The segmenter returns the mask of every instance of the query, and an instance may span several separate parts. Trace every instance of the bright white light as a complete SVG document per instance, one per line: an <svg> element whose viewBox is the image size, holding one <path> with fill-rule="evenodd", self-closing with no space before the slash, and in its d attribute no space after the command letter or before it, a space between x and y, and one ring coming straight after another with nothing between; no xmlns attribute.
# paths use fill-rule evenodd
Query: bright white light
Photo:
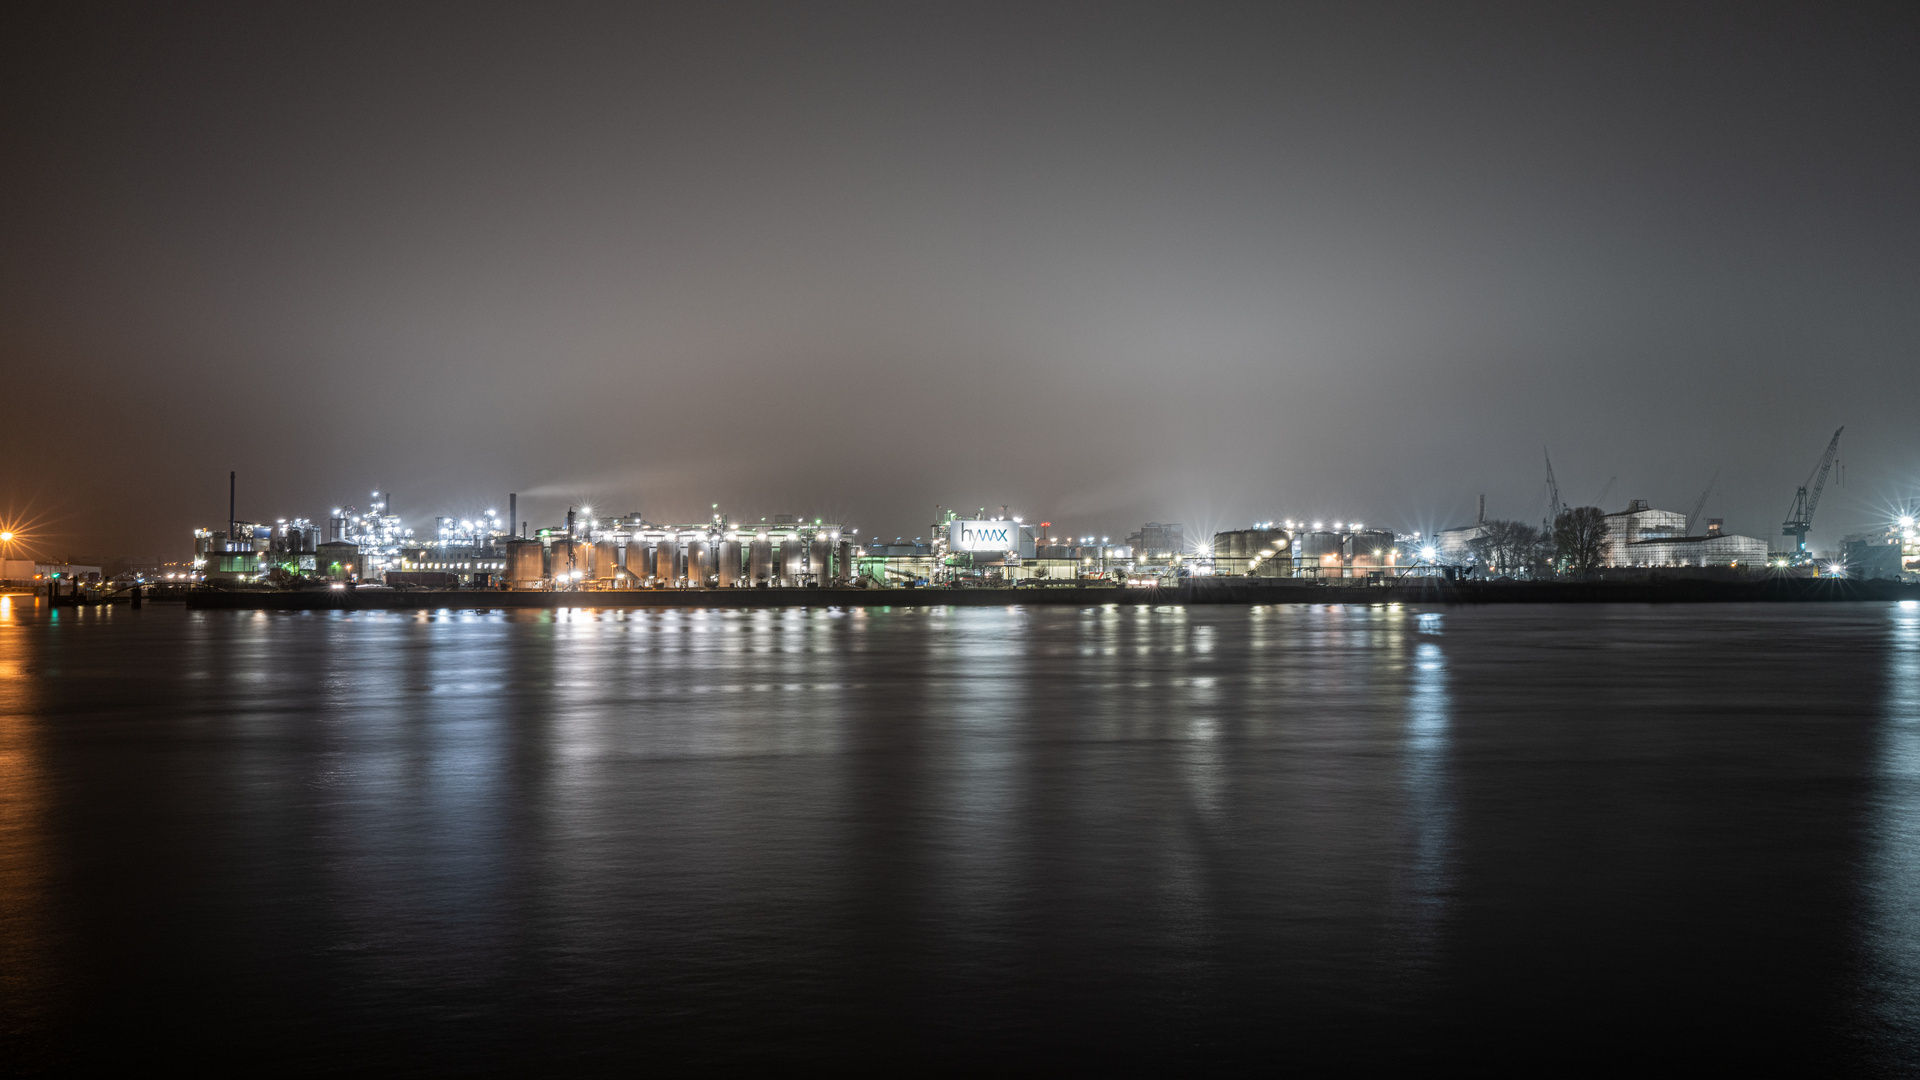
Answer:
<svg viewBox="0 0 1920 1080"><path fill-rule="evenodd" d="M1313 529L1318 530L1323 527L1323 523L1319 521L1315 521L1311 524Z"/></svg>
<svg viewBox="0 0 1920 1080"><path fill-rule="evenodd" d="M1911 515L1903 515L1898 518L1898 525L1902 528L1912 528L1915 524L1915 518Z"/></svg>
<svg viewBox="0 0 1920 1080"><path fill-rule="evenodd" d="M337 582L331 584L330 588L334 590L344 590L346 584Z"/></svg>
<svg viewBox="0 0 1920 1080"><path fill-rule="evenodd" d="M1432 560L1436 557L1437 553L1436 549L1431 546L1421 548L1421 557L1428 560Z"/></svg>

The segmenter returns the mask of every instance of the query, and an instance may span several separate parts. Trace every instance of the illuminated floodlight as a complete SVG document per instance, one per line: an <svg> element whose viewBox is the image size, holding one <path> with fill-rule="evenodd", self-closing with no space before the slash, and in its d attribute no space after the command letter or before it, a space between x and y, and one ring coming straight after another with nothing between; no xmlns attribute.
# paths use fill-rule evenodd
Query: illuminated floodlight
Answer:
<svg viewBox="0 0 1920 1080"><path fill-rule="evenodd" d="M1431 546L1426 546L1421 549L1421 557L1430 561L1436 558L1437 552L1435 548Z"/></svg>
<svg viewBox="0 0 1920 1080"><path fill-rule="evenodd" d="M14 538L14 534L10 531L6 531L4 532L0 532L0 542L11 542Z"/></svg>
<svg viewBox="0 0 1920 1080"><path fill-rule="evenodd" d="M1323 527L1323 523L1320 521L1316 521L1312 523L1312 529L1318 530Z"/></svg>
<svg viewBox="0 0 1920 1080"><path fill-rule="evenodd" d="M1913 528L1915 524L1915 517L1912 515L1902 515L1897 520L1898 525L1904 529Z"/></svg>

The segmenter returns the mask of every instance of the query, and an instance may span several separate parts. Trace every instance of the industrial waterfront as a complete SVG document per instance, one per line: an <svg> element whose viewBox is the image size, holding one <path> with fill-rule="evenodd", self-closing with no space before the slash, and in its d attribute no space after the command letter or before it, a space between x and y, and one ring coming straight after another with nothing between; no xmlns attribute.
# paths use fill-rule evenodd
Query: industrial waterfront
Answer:
<svg viewBox="0 0 1920 1080"><path fill-rule="evenodd" d="M1473 523L1411 533L1357 521L1275 518L1192 537L1184 524L1151 520L1120 541L982 507L972 516L939 506L923 534L886 540L844 522L780 513L740 520L715 503L703 522L661 522L638 512L599 515L591 506L567 507L563 520L543 527L520 517L518 493L509 493L504 518L496 507L462 516L435 516L429 530L397 514L391 492L374 490L366 507L334 507L323 518L279 517L271 523L243 520L238 514L238 472L229 473L226 527L194 529L191 558L107 574L98 566L10 558L0 561L0 586L31 586L53 602L104 602L152 590L165 597L192 591L361 594L363 590L569 594L591 591L601 604L683 604L655 593L698 593L720 606L795 604L785 590L864 591L860 604L889 603L900 589L1150 589L1157 597L1286 597L1278 586L1317 585L1321 603L1363 588L1388 588L1400 597L1430 597L1434 581L1555 583L1701 581L1760 583L1784 577L1920 584L1920 505L1893 506L1872 528L1845 535L1837 551L1809 548L1808 535L1839 454L1841 427L1794 496L1779 534L1793 543L1776 551L1765 539L1732 533L1704 512L1720 478L1717 471L1688 512L1664 509L1636 497L1618 511L1564 503L1550 456L1543 452L1547 509L1539 525L1489 517L1483 494ZM370 598L357 602L257 602L260 607L407 607L410 603ZM11 550L26 540L0 529L0 548ZM512 601L505 606L566 606L555 601ZM1593 591L1565 590L1555 598L1583 600ZM1717 598L1740 598L1751 590L1722 590Z"/></svg>

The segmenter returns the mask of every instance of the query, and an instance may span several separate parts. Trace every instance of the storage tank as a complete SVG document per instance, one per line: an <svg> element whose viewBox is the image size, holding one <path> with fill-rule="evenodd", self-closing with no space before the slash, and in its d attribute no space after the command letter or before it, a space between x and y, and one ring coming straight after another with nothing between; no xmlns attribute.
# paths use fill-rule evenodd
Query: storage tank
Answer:
<svg viewBox="0 0 1920 1080"><path fill-rule="evenodd" d="M1342 576L1345 546L1342 534L1330 531L1311 531L1301 535L1300 565L1305 575L1311 577L1337 577Z"/></svg>
<svg viewBox="0 0 1920 1080"><path fill-rule="evenodd" d="M816 535L811 544L808 571L815 583L823 587L832 584L832 572L831 565L834 542L826 533Z"/></svg>
<svg viewBox="0 0 1920 1080"><path fill-rule="evenodd" d="M577 571L585 578L591 566L591 545L571 539L561 539L553 541L549 554L549 574L556 582L577 580L570 576Z"/></svg>
<svg viewBox="0 0 1920 1080"><path fill-rule="evenodd" d="M698 587L704 587L708 585L712 572L711 550L709 540L698 539L690 542L687 546L687 577L690 583Z"/></svg>
<svg viewBox="0 0 1920 1080"><path fill-rule="evenodd" d="M595 544L593 555L593 575L596 580L609 583L613 582L619 569L619 550L615 540L609 537Z"/></svg>
<svg viewBox="0 0 1920 1080"><path fill-rule="evenodd" d="M799 585L804 568L804 543L797 534L790 534L781 538L779 549L778 564L780 568L778 584L783 587L791 587Z"/></svg>
<svg viewBox="0 0 1920 1080"><path fill-rule="evenodd" d="M626 550L626 567L634 583L644 585L653 575L654 568L652 547L642 538L635 536L629 543Z"/></svg>
<svg viewBox="0 0 1920 1080"><path fill-rule="evenodd" d="M765 536L751 541L748 550L749 585L757 586L770 581L773 575L773 550L771 542Z"/></svg>
<svg viewBox="0 0 1920 1080"><path fill-rule="evenodd" d="M1349 564L1358 573L1368 570L1382 569L1393 564L1394 538L1392 533L1384 530L1363 530L1349 534L1348 543Z"/></svg>
<svg viewBox="0 0 1920 1080"><path fill-rule="evenodd" d="M654 546L655 556L655 569L654 576L656 585L671 585L677 582L681 575L678 571L679 554L677 543L671 540L662 540Z"/></svg>
<svg viewBox="0 0 1920 1080"><path fill-rule="evenodd" d="M1249 572L1252 556L1258 548L1260 538L1264 535L1250 530L1234 530L1215 534L1213 545L1215 575L1221 576L1241 576Z"/></svg>
<svg viewBox="0 0 1920 1080"><path fill-rule="evenodd" d="M1259 560L1251 565L1250 572L1255 576L1265 578L1278 578L1293 576L1292 537L1287 531L1278 529L1260 530L1255 536L1251 558Z"/></svg>
<svg viewBox="0 0 1920 1080"><path fill-rule="evenodd" d="M508 541L505 546L506 565L505 578L510 588L519 589L539 589L545 584L543 547L538 540L518 539Z"/></svg>
<svg viewBox="0 0 1920 1080"><path fill-rule="evenodd" d="M851 581L854 569L854 545L850 539L841 539L837 545L834 575L834 583L843 585Z"/></svg>
<svg viewBox="0 0 1920 1080"><path fill-rule="evenodd" d="M720 542L717 546L717 583L720 588L733 588L739 584L741 564L741 546L739 540L727 539Z"/></svg>

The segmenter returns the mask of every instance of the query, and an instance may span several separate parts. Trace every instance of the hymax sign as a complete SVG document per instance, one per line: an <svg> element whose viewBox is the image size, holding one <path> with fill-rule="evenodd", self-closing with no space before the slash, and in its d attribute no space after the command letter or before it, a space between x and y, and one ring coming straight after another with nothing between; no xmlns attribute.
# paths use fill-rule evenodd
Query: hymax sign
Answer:
<svg viewBox="0 0 1920 1080"><path fill-rule="evenodd" d="M958 552L1002 553L1020 550L1019 524L1010 520L957 520L949 523L949 549Z"/></svg>

